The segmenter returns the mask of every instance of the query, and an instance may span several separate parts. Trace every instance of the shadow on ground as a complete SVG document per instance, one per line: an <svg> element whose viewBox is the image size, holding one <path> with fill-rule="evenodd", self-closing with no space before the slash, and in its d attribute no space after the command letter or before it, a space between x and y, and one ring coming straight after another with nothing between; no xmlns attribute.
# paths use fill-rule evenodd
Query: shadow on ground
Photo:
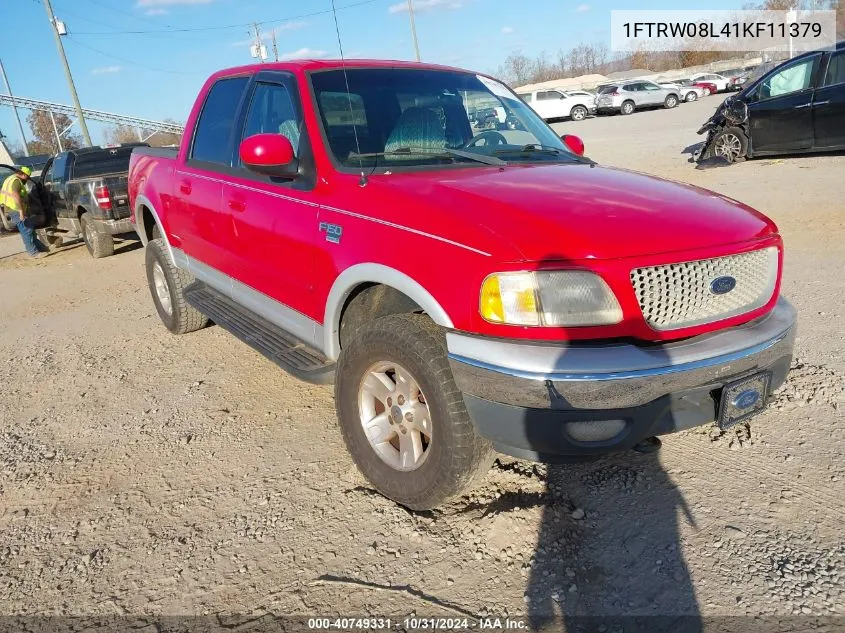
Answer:
<svg viewBox="0 0 845 633"><path fill-rule="evenodd" d="M577 633L597 630L654 633L696 633L702 630L695 593L682 553L678 521L694 522L681 494L662 467L657 453L643 455L629 451L588 463L548 466L545 502L535 558L529 578L527 612L533 629Z"/></svg>

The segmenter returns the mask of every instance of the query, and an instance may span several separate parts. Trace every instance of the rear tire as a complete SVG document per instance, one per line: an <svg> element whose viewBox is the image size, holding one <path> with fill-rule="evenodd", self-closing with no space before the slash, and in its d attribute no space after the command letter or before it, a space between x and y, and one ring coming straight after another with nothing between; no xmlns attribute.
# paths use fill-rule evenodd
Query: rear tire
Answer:
<svg viewBox="0 0 845 633"><path fill-rule="evenodd" d="M205 327L209 319L186 302L183 290L195 280L189 272L178 268L172 263L163 240L157 239L148 243L145 255L145 263L148 281L152 297L158 313L165 326L174 334L185 334Z"/></svg>
<svg viewBox="0 0 845 633"><path fill-rule="evenodd" d="M415 314L397 314L380 318L360 328L343 349L338 362L335 387L337 415L347 449L361 472L381 494L413 510L431 509L466 491L489 469L493 456L491 444L477 434L451 373L443 331L426 316Z"/></svg>
<svg viewBox="0 0 845 633"><path fill-rule="evenodd" d="M689 103L689 102L693 102L697 100L697 93L693 91L689 91L685 97L685 101Z"/></svg>
<svg viewBox="0 0 845 633"><path fill-rule="evenodd" d="M624 115L628 115L632 114L635 110L635 105L633 101L626 101L621 104L620 112Z"/></svg>
<svg viewBox="0 0 845 633"><path fill-rule="evenodd" d="M83 213L80 219L82 228L83 239L89 252L93 258L103 258L114 254L114 241L112 236L107 234L101 233L96 230L93 222L88 213Z"/></svg>
<svg viewBox="0 0 845 633"><path fill-rule="evenodd" d="M678 98L675 94L671 94L666 97L664 104L665 108L670 109L675 108L678 104Z"/></svg>
<svg viewBox="0 0 845 633"><path fill-rule="evenodd" d="M570 114L570 118L574 121L581 121L587 117L588 111L586 107L579 105L575 105L571 110Z"/></svg>

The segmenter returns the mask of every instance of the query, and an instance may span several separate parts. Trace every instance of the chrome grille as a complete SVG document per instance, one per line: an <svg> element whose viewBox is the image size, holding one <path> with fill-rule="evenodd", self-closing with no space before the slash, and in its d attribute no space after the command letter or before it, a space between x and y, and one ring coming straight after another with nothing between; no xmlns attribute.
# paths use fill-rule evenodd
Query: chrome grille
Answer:
<svg viewBox="0 0 845 633"><path fill-rule="evenodd" d="M752 311L766 304L771 298L777 282L778 262L778 251L775 246L746 253L717 258L635 269L631 273L631 281L645 320L655 330L662 331L683 328L721 320ZM733 277L736 281L735 288L723 294L716 294L711 289L711 282L725 276Z"/></svg>

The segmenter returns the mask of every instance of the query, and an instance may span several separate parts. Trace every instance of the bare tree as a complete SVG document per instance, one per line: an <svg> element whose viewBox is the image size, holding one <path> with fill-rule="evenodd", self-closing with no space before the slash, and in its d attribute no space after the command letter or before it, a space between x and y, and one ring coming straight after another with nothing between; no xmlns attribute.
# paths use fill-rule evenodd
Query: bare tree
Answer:
<svg viewBox="0 0 845 633"><path fill-rule="evenodd" d="M536 73L537 65L535 61L529 58L520 52L510 53L499 69L498 75L510 84L519 86L529 83L533 80Z"/></svg>
<svg viewBox="0 0 845 633"><path fill-rule="evenodd" d="M178 145L181 138L180 134L145 129L141 129L131 126L122 124L118 124L113 126L105 132L105 137L107 142L112 144L135 143L143 140L153 146L159 146ZM165 119L165 122L172 123L176 123L173 119Z"/></svg>
<svg viewBox="0 0 845 633"><path fill-rule="evenodd" d="M33 132L33 139L28 145L29 153L45 153L54 154L59 152L59 148L50 114L47 110L33 110L27 117L27 122ZM64 134L61 141L64 150L82 147L83 143L78 133L69 132ZM55 125L59 133L71 127L72 120L66 114L54 114Z"/></svg>

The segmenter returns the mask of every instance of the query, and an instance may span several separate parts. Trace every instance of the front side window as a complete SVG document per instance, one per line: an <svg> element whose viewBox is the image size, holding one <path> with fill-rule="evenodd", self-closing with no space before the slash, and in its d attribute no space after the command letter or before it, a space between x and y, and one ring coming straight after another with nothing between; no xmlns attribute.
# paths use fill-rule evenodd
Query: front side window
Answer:
<svg viewBox="0 0 845 633"><path fill-rule="evenodd" d="M814 70L818 57L814 56L787 66L776 72L762 82L760 90L760 98L765 99L777 97L802 91L808 89L811 84Z"/></svg>
<svg viewBox="0 0 845 633"><path fill-rule="evenodd" d="M250 104L243 134L244 138L262 133L281 134L289 140L294 149L295 156L299 157L299 144L301 133L301 119L297 113L290 92L281 84L260 82L256 84Z"/></svg>
<svg viewBox="0 0 845 633"><path fill-rule="evenodd" d="M310 76L324 134L334 158L343 166L353 168L387 166L391 169L424 165L481 165L486 157L495 157L504 161L538 161L581 162L561 140L516 94L498 81L478 75L452 71L394 68L348 68L345 77L342 70L314 71Z"/></svg>
<svg viewBox="0 0 845 633"><path fill-rule="evenodd" d="M65 180L65 174L68 158L68 153L63 153L58 155L57 155L53 162L51 167L52 181L59 184L63 183Z"/></svg>
<svg viewBox="0 0 845 633"><path fill-rule="evenodd" d="M248 77L236 77L218 80L210 89L195 129L190 158L197 160L224 165L229 165L231 158L231 150L229 144L237 110L248 81Z"/></svg>
<svg viewBox="0 0 845 633"><path fill-rule="evenodd" d="M558 100L564 97L558 91L545 91L543 92L538 92L537 99L540 100Z"/></svg>

